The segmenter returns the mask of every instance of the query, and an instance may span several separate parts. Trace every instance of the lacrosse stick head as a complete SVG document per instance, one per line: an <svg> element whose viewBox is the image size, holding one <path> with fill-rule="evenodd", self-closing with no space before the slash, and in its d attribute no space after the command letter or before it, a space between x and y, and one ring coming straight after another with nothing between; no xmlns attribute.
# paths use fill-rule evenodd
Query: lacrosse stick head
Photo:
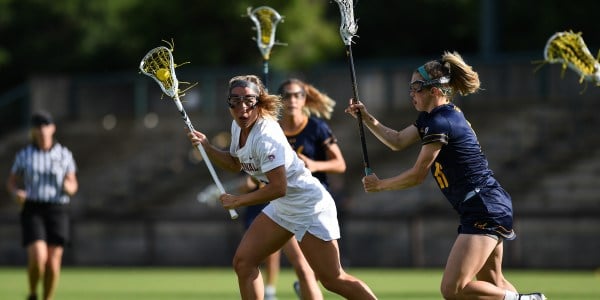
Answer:
<svg viewBox="0 0 600 300"><path fill-rule="evenodd" d="M261 6L254 9L248 7L247 13L251 20L255 23L257 35L256 39L257 45L265 61L269 59L271 50L275 42L275 34L277 25L283 20L282 16L272 8L267 6Z"/></svg>
<svg viewBox="0 0 600 300"><path fill-rule="evenodd" d="M600 63L592 55L586 45L582 37L582 32L576 33L572 31L566 31L562 32L558 32L551 36L547 42L544 51L544 61L550 63L558 63L562 64L563 70L568 67L580 75L580 83L585 80L600 85Z"/></svg>
<svg viewBox="0 0 600 300"><path fill-rule="evenodd" d="M175 66L172 53L172 49L163 46L159 46L151 50L145 55L140 63L139 69L143 74L148 76L155 80L159 85L162 91L171 98L177 97L179 92L178 87L179 82L176 77L175 70Z"/></svg>
<svg viewBox="0 0 600 300"><path fill-rule="evenodd" d="M354 17L353 6L353 0L335 0L339 7L341 16L340 33L342 39L345 45L348 46L352 44L352 38L356 35L358 28L357 24Z"/></svg>

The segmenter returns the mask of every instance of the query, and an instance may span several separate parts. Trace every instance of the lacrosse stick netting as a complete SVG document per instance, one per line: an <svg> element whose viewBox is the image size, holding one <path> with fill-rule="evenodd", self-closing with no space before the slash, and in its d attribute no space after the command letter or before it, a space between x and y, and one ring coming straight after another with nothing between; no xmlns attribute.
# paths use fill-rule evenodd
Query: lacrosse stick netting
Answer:
<svg viewBox="0 0 600 300"><path fill-rule="evenodd" d="M570 68L580 76L579 83L583 83L584 80L588 82L593 82L596 86L600 86L600 50L596 59L591 54L582 37L582 32L576 33L572 31L565 31L556 33L549 38L544 49L544 59L543 63L558 63L562 65L562 75L564 76L565 69Z"/></svg>
<svg viewBox="0 0 600 300"><path fill-rule="evenodd" d="M352 0L335 0L339 7L341 16L340 34L343 41L346 46L351 46L353 37L357 34L358 27L354 17L353 2Z"/></svg>
<svg viewBox="0 0 600 300"><path fill-rule="evenodd" d="M281 15L271 7L265 6L254 8L248 7L247 14L254 23L256 27L255 29L257 33L256 42L264 60L269 60L272 47L276 44L275 35L277 26L283 19Z"/></svg>
<svg viewBox="0 0 600 300"><path fill-rule="evenodd" d="M342 39L346 47L346 53L349 61L351 80L353 95L353 102L356 103L359 101L358 89L352 52L352 39L356 34L358 27L354 19L353 0L335 0L339 7L341 16L340 33ZM366 175L372 174L367 153L366 143L362 118L360 111L356 111L362 150L364 169Z"/></svg>
<svg viewBox="0 0 600 300"><path fill-rule="evenodd" d="M195 131L192 124L180 101L180 96L183 96L183 92L179 91L179 82L176 77L175 69L176 65L174 63L172 53L174 45L170 44L171 49L162 46L150 50L144 57L140 63L139 69L143 74L148 76L155 80L159 85L161 89L165 94L173 99L185 123L190 131ZM197 147L200 152L205 163L213 179L221 194L226 193L220 181L208 156L200 143ZM235 210L230 209L229 214L232 219L237 219L238 215Z"/></svg>
<svg viewBox="0 0 600 300"><path fill-rule="evenodd" d="M276 11L272 8L267 6L262 6L254 9L248 6L247 13L248 17L254 22L257 34L257 38L254 38L261 53L263 58L263 78L262 78L264 85L268 91L269 85L269 62L271 50L274 45L277 44L284 45L275 41L275 36L276 28L279 23L283 21L283 17Z"/></svg>

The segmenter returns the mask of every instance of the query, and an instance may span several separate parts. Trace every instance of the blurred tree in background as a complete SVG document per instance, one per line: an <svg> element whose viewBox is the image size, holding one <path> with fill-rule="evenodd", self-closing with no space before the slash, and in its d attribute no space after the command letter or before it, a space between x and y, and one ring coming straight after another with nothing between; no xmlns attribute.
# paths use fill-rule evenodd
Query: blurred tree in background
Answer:
<svg viewBox="0 0 600 300"><path fill-rule="evenodd" d="M36 0L0 0L0 69L7 75L0 88L4 89L23 81L32 73L102 72L109 71L136 70L140 59L149 49L163 44L161 40L174 40L178 56L193 60L195 65L214 66L241 65L253 63L261 59L256 44L252 39L257 34L252 29L254 24L246 15L247 7L264 5L264 1L242 1L236 0L202 1L112 0L56 0L52 1ZM279 53L273 61L273 66L285 69L305 67L339 54L338 19L328 21L324 15L331 3L322 0L300 1L282 1L268 3L285 17L285 25L278 27L277 39L288 44L291 51Z"/></svg>
<svg viewBox="0 0 600 300"><path fill-rule="evenodd" d="M256 34L252 29L254 25L246 15L247 8L268 5L284 16L284 22L279 25L276 38L289 46L273 48L272 66L282 70L302 70L319 64L345 60L345 54L339 32L340 16L337 4L331 0L222 0L218 1L98 0L0 0L0 71L3 75L0 93L26 80L32 74L49 73L107 72L136 70L140 58L151 48L162 44L161 40L174 40L178 57L186 58L198 66L217 67L255 64L261 59L253 39ZM355 13L359 27L354 53L356 58L385 60L406 57L440 55L443 50L455 50L465 53L480 53L485 50L494 55L519 52L538 52L540 60L545 42L554 32L566 30L582 31L589 48L595 54L600 44L600 34L595 15L600 7L600 2L592 0L550 0L542 1L498 0L435 0L409 1L355 0Z"/></svg>

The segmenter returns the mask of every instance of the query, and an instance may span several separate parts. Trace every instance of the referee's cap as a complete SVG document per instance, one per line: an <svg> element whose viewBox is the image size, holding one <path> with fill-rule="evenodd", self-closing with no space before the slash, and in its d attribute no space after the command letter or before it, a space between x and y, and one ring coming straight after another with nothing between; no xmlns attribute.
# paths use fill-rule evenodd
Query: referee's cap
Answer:
<svg viewBox="0 0 600 300"><path fill-rule="evenodd" d="M45 125L53 124L55 122L54 121L51 114L45 111L38 111L38 112L33 113L31 121L33 126L38 127Z"/></svg>

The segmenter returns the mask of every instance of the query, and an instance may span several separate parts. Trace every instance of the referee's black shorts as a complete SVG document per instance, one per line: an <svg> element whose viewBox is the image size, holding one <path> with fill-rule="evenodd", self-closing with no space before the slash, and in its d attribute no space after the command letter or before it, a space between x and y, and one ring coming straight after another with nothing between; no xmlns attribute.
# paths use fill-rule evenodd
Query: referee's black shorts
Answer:
<svg viewBox="0 0 600 300"><path fill-rule="evenodd" d="M22 245L26 247L33 242L37 240L44 240L48 245L63 246L69 243L70 223L68 212L68 205L62 204L56 204L26 200L21 213L22 239Z"/></svg>

